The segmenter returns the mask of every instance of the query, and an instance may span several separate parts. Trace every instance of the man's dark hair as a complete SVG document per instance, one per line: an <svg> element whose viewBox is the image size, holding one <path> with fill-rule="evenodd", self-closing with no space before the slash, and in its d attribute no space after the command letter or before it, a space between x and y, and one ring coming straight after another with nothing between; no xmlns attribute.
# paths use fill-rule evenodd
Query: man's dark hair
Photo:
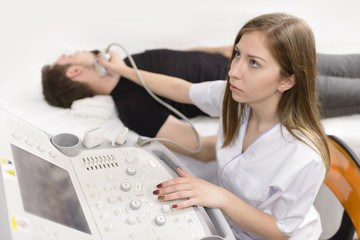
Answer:
<svg viewBox="0 0 360 240"><path fill-rule="evenodd" d="M62 65L57 64L52 67L49 65L45 65L42 69L42 80L43 94L46 100L49 104L53 106L66 108L70 108L73 101L84 98L94 96L94 91L87 84L79 82L72 80L66 76L67 69L71 66L70 64Z"/></svg>

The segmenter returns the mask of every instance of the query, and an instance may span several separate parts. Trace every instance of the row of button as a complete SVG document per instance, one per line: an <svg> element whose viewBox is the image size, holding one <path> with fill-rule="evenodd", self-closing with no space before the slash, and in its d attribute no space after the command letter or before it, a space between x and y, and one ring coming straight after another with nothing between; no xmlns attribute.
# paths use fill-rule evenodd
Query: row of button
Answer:
<svg viewBox="0 0 360 240"><path fill-rule="evenodd" d="M144 198L140 200L137 199L131 200L129 204L130 209L135 210L135 211L140 209L143 203L152 208L156 205L152 202ZM161 212L165 213L163 214L168 214L173 209L168 205L163 205L161 208ZM123 200L120 196L112 198L113 197L109 197L108 200L109 203L114 203L118 201L123 201ZM99 209L104 208L105 206L105 202L102 200L101 200L96 203L96 207ZM122 209L123 208L117 207L116 213L117 215L121 215L123 214ZM127 209L125 207L126 212L129 213Z"/></svg>
<svg viewBox="0 0 360 240"><path fill-rule="evenodd" d="M139 233L134 233L126 234L126 239L124 240L158 240L159 238L154 230L155 229L151 229L155 232L146 231ZM189 240L200 240L200 236L199 238L198 235L194 233L192 233L191 236L191 238L181 238L184 240L188 239ZM181 226L179 226L179 229L181 229Z"/></svg>
<svg viewBox="0 0 360 240"><path fill-rule="evenodd" d="M111 159L109 158L104 159L105 157L97 159L97 157L93 158L94 157L89 157L83 158L83 160L84 164L88 171L89 170L96 170L104 168L118 167L119 166L117 162L115 162L115 157L114 159L113 155ZM153 168L157 168L157 163L152 160L148 160L147 162L149 166ZM125 161L126 162L130 164L134 163L137 158L126 158ZM127 170L127 174L129 175L133 175L136 173L134 172L130 171L135 169L133 168L128 168ZM148 171L144 169L142 169L145 171Z"/></svg>
<svg viewBox="0 0 360 240"><path fill-rule="evenodd" d="M124 182L120 184L120 190L124 192L127 192L131 190L132 185L128 182ZM106 184L104 187L104 191L107 192L116 191L117 189L118 188L114 185ZM134 191L137 192L142 192L142 190L143 184L138 182L138 183L135 184ZM95 183L91 182L90 181L87 185L88 188L90 189L94 189L95 187ZM99 195L99 192L96 190L94 190L93 193L98 193L95 195Z"/></svg>
<svg viewBox="0 0 360 240"><path fill-rule="evenodd" d="M29 147L33 147L35 144L36 143L29 138L28 138L24 141ZM12 135L14 138L14 139L18 140L18 141L22 139L22 136L18 134L15 132L13 132ZM36 149L43 153L46 151L46 148L43 146L39 144L36 148L38 148ZM53 151L50 150L48 153L52 158L56 158L57 157L57 153Z"/></svg>
<svg viewBox="0 0 360 240"><path fill-rule="evenodd" d="M84 165L88 171L93 170L99 170L109 168L119 167L118 163L114 160L116 160L114 156L112 155L97 155L99 156L95 156L83 157L82 160L84 164Z"/></svg>
<svg viewBox="0 0 360 240"><path fill-rule="evenodd" d="M167 222L167 218L163 215L156 215L154 219L155 224L159 226L163 226ZM141 219L140 218L133 215L129 215L126 221L129 225L133 225L137 223L141 223ZM196 228L198 226L197 225L195 221L190 215L186 215L185 218L185 222L191 226ZM100 217L102 220L106 220L110 218L110 213L108 212L103 212ZM120 207L115 211L115 214L120 216L124 214ZM173 223L180 224L181 222L179 218L175 218ZM143 212L143 217L149 217L150 213ZM135 202L136 209L138 206L140 208L138 204L142 205L141 204L139 200L136 204Z"/></svg>
<svg viewBox="0 0 360 240"><path fill-rule="evenodd" d="M85 162L98 163L110 163L110 162L115 160L115 157L112 155L101 155L97 156L83 157L82 159L85 164Z"/></svg>
<svg viewBox="0 0 360 240"><path fill-rule="evenodd" d="M125 158L125 162L129 164L132 164L136 162L140 162L139 161L138 157L135 157L129 156ZM148 165L149 166L153 168L157 168L158 166L156 162L151 159L148 159L146 162Z"/></svg>
<svg viewBox="0 0 360 240"><path fill-rule="evenodd" d="M166 217L163 215L157 215L154 219L155 224L159 226L161 226L165 225L166 221ZM141 221L139 217L135 217L134 215L130 215L126 220L126 221L129 225L133 225L137 223L137 222L140 223ZM108 212L103 212L100 217L102 220L106 220L110 218L110 213ZM149 216L149 214L145 214L144 212L144 216Z"/></svg>

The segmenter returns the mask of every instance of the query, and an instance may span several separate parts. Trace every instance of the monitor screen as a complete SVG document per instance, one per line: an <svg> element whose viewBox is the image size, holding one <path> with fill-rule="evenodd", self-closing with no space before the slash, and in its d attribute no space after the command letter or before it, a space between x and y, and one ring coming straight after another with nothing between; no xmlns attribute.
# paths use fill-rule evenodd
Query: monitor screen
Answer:
<svg viewBox="0 0 360 240"><path fill-rule="evenodd" d="M19 184L24 210L29 213L55 222L89 234L91 234L91 232L87 222L68 172L64 169L57 166L37 156L14 145L11 145L12 152L14 158L15 168Z"/></svg>

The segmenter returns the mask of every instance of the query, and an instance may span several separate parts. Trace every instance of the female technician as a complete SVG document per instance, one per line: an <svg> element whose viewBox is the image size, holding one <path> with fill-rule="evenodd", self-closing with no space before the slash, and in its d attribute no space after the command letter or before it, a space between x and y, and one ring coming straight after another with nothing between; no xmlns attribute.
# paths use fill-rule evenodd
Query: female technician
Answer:
<svg viewBox="0 0 360 240"><path fill-rule="evenodd" d="M245 24L236 37L227 81L219 81L194 84L176 78L140 71L147 85L157 94L176 101L195 105L205 112L213 116L219 116L221 121L216 144L218 167L219 187L190 175L178 168L179 178L172 179L159 184L154 192L161 201L181 199L173 208L183 208L193 205L198 205L214 208L220 208L227 217L237 239L318 239L321 232L320 218L312 205L330 164L329 155L325 134L319 120L316 95L316 53L313 33L308 25L302 20L285 14L269 14L256 17ZM126 66L118 55L112 53L112 60L108 63L99 61L106 67L135 82L139 82L133 69Z"/></svg>

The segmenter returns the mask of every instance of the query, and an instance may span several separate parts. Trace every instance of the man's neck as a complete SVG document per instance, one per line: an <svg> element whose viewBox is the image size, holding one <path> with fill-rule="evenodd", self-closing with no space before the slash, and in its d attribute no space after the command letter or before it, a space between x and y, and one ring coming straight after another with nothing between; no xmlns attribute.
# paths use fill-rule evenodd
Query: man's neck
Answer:
<svg viewBox="0 0 360 240"><path fill-rule="evenodd" d="M95 91L96 94L99 95L110 95L110 94L117 84L118 84L120 76L117 74L113 74L115 75L107 75L104 77L100 77L94 82L93 86L92 86Z"/></svg>

